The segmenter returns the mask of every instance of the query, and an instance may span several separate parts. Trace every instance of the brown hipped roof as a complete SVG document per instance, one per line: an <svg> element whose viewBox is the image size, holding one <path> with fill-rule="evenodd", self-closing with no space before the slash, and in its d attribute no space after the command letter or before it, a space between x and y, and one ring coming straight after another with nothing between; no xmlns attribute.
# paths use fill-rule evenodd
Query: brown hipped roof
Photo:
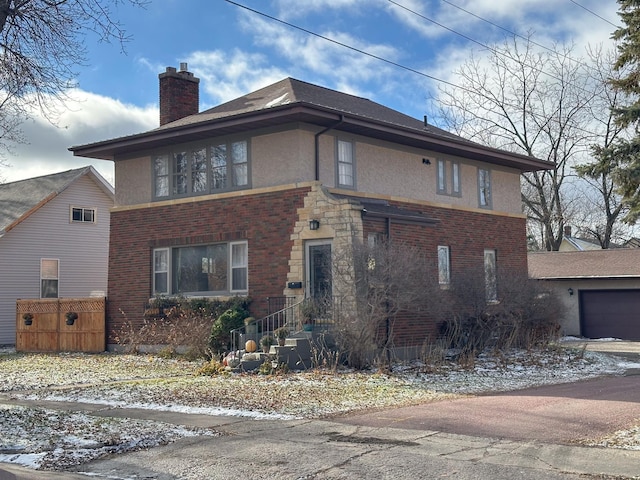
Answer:
<svg viewBox="0 0 640 480"><path fill-rule="evenodd" d="M528 265L529 277L537 279L565 279L588 278L619 278L640 277L640 249L626 248L613 249L582 251L560 252L537 252L528 254Z"/></svg>
<svg viewBox="0 0 640 480"><path fill-rule="evenodd" d="M552 168L552 163L531 157L485 146L468 140L367 99L329 89L291 78L286 78L278 82L208 110L168 123L148 132L70 148L74 155L115 161L119 155L168 146L180 142L196 141L222 135L237 134L260 128L275 127L299 122L380 139L415 147L493 163L527 171Z"/></svg>

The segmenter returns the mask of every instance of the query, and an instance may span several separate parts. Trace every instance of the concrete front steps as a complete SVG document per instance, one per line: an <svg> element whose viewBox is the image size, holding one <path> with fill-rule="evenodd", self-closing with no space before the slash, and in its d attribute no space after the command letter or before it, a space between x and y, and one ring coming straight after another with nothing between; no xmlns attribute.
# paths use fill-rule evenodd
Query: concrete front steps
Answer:
<svg viewBox="0 0 640 480"><path fill-rule="evenodd" d="M268 353L258 352L251 354L246 353L241 357L240 364L233 370L244 371L249 371L256 370L260 365L269 360L273 362L274 366L284 364L291 370L302 370L310 368L312 363L312 336L306 332L299 332L290 337L286 338L284 346L272 345Z"/></svg>

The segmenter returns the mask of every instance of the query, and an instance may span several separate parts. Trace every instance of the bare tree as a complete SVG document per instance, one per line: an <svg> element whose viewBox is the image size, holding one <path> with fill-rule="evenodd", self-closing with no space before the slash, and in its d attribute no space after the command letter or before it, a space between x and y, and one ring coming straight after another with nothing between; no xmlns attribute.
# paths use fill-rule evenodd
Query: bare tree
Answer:
<svg viewBox="0 0 640 480"><path fill-rule="evenodd" d="M458 89L442 88L438 100L440 115L447 127L468 138L499 148L551 161L555 165L552 170L533 172L523 175L522 199L530 224L540 225L539 230L530 231L530 235L541 234L539 243L545 250L557 250L561 242L567 215L567 204L563 195L563 187L575 158L585 153L595 137L587 127L592 117L588 107L596 94L584 63L573 59L571 46L536 53L531 42L515 38L491 49L487 58L472 57L455 72Z"/></svg>
<svg viewBox="0 0 640 480"><path fill-rule="evenodd" d="M349 365L358 368L368 365L376 353L382 353L381 360L388 361L390 351L394 345L394 328L399 314L419 315L428 316L429 307L433 308L439 296L434 293L436 275L435 268L420 249L403 243L382 241L374 245L367 245L355 240L347 249L334 252L332 264L334 282L333 293L338 296L340 305L339 315L335 316L335 332L337 344Z"/></svg>
<svg viewBox="0 0 640 480"><path fill-rule="evenodd" d="M626 72L614 70L613 66L616 60L614 52L603 52L601 48L592 48L589 53L593 67L590 71L598 93L588 107L592 110L593 128L602 133L597 142L591 146L591 156L587 162L574 166L578 175L588 183L593 193L586 191L582 197L584 205L582 209L584 217L578 224L585 235L598 241L603 249L609 248L613 239L621 239L629 232L620 220L629 212L629 205L618 192L614 173L619 161L612 150L616 142L625 137L627 132L615 119L615 111L628 100L623 92L611 88L609 81L613 78L620 78Z"/></svg>
<svg viewBox="0 0 640 480"><path fill-rule="evenodd" d="M86 37L92 33L101 41L107 42L116 41L122 47L129 37L121 25L114 17L114 10L120 5L125 3L137 6L144 6L148 0L0 0L0 162L7 162L2 157L11 151L11 145L25 140L20 129L22 122L30 116L31 107L35 105L52 122L56 118L55 101L65 100L65 93L72 85L78 73L74 70L86 62Z"/></svg>

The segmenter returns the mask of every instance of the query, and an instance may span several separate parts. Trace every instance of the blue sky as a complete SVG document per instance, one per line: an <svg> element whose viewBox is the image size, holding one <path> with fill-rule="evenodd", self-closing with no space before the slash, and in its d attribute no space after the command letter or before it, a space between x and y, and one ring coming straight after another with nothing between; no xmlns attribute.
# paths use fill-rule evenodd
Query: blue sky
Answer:
<svg viewBox="0 0 640 480"><path fill-rule="evenodd" d="M113 181L113 163L72 157L68 147L154 129L158 123L158 75L169 66L177 67L184 61L200 80L201 111L289 76L365 97L420 119L430 113L427 99L437 95L443 81L455 83L454 70L472 54L481 56L487 53L481 45L504 41L507 30L523 35L530 33L534 42L550 47L556 42L575 42L575 56L583 56L588 45L614 48L610 36L618 19L618 4L612 0L238 0L242 5L388 61L382 61L247 10L224 0L151 0L145 9L122 6L115 14L133 38L125 45L126 53L122 53L119 45L97 43L93 37L87 37L88 65L78 70L78 88L69 94L73 101L61 106L57 128L38 116L23 127L30 144L18 146L8 160L12 167L0 169L4 181L12 181L93 164L107 180Z"/></svg>

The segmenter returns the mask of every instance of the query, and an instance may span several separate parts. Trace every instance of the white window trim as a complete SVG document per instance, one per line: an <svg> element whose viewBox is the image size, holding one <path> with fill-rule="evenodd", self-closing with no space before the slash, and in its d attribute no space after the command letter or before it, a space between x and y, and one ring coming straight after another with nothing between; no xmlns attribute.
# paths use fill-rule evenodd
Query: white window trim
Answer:
<svg viewBox="0 0 640 480"><path fill-rule="evenodd" d="M40 298L60 298L60 260L56 258L40 258L40 283L39 287L40 291ZM56 297L43 297L42 282L44 280L55 280L58 282L57 287L57 293ZM48 261L56 262L56 272L55 277L45 277L43 274L43 262Z"/></svg>
<svg viewBox="0 0 640 480"><path fill-rule="evenodd" d="M348 139L340 138L336 138L336 185L341 188L356 190L356 146L354 141ZM350 165L351 169L352 185L340 183L340 164ZM340 143L345 143L351 145L351 162L345 162L341 161L340 156Z"/></svg>
<svg viewBox="0 0 640 480"><path fill-rule="evenodd" d="M228 262L229 268L229 291L232 293L244 292L248 292L249 279L248 264L249 253L248 250L248 241L239 241L237 242L230 242L229 245L228 252L229 258ZM233 276L234 270L239 268L243 268L246 272L245 276L246 278L246 284L244 289L233 289ZM233 247L239 245L245 245L245 256L246 262L242 265L238 266L233 264Z"/></svg>
<svg viewBox="0 0 640 480"><path fill-rule="evenodd" d="M228 267L227 278L227 289L223 292L216 293L208 292L188 292L172 293L173 289L173 257L173 250L182 246L155 248L152 252L152 289L153 295L172 296L183 295L189 297L224 297L230 294L248 293L249 289L249 275L248 266L249 258L248 241L235 241L233 242L227 242L227 263ZM156 288L156 273L166 273L163 271L156 271L155 264L155 254L160 251L167 251L167 292L159 292ZM239 266L232 265L233 259L232 254L234 245L245 245L246 251L246 264ZM244 268L246 272L246 284L244 289L233 289L233 268Z"/></svg>
<svg viewBox="0 0 640 480"><path fill-rule="evenodd" d="M75 224L93 224L97 223L97 208L93 207L83 207L75 205L70 205L69 214L69 222ZM84 212L89 210L93 211L93 221L84 221ZM82 220L73 220L73 214L74 210L82 210Z"/></svg>
<svg viewBox="0 0 640 480"><path fill-rule="evenodd" d="M153 250L153 255L152 262L153 260L152 287L152 292L154 292L154 295L169 295L171 291L171 248L158 248ZM167 255L167 270L156 270L155 262L156 253L165 251ZM168 289L164 292L157 291L156 284L156 273L165 273L167 277L166 284Z"/></svg>

